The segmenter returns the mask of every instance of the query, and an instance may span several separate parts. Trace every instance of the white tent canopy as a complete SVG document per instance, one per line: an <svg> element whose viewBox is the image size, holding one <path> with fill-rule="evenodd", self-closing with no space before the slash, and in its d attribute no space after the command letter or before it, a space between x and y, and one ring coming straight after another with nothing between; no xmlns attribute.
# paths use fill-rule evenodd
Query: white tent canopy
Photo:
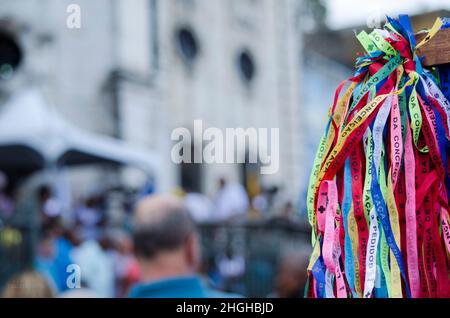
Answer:
<svg viewBox="0 0 450 318"><path fill-rule="evenodd" d="M21 152L29 155L26 159L16 155L9 155L9 165L14 162L18 165L25 163L28 159L33 158L41 163L36 162L34 166L59 165L75 165L89 163L109 162L137 167L148 173L154 173L158 162L155 155L142 150L134 149L124 142L110 137L83 131L66 121L47 104L41 92L35 88L30 88L12 97L2 108L0 112L0 163L2 157L8 158L7 152L13 149L22 149L27 151Z"/></svg>

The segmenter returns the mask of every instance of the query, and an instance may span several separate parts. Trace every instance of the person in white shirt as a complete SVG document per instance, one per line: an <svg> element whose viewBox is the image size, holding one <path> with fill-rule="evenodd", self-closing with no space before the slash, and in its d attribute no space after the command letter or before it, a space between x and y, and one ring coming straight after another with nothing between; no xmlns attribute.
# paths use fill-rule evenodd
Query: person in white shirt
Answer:
<svg viewBox="0 0 450 318"><path fill-rule="evenodd" d="M194 192L188 192L185 196L183 200L184 205L186 206L195 222L199 224L208 222L212 221L213 205L210 199L206 196L200 193Z"/></svg>
<svg viewBox="0 0 450 318"><path fill-rule="evenodd" d="M220 222L228 221L239 216L243 216L248 212L249 206L249 201L247 193L244 187L237 183L232 184L228 184L222 177L219 181L219 190L216 196L215 202L214 220Z"/></svg>

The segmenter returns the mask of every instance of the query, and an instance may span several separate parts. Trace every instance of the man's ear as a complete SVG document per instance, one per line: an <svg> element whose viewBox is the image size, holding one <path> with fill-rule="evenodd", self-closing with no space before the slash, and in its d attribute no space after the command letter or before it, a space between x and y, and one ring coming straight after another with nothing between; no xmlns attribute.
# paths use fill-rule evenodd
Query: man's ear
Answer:
<svg viewBox="0 0 450 318"><path fill-rule="evenodd" d="M199 245L198 236L195 234L190 234L186 240L185 245L185 254L187 262L195 271L197 271L199 267L200 263L200 249Z"/></svg>

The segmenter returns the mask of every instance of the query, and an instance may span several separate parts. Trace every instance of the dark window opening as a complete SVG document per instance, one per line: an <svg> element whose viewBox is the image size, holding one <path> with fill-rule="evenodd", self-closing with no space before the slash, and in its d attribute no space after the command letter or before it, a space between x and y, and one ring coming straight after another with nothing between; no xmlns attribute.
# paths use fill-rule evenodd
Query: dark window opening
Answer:
<svg viewBox="0 0 450 318"><path fill-rule="evenodd" d="M250 51L246 50L244 50L239 54L238 59L238 66L241 77L248 83L249 83L254 79L256 72L256 68L253 55L252 55Z"/></svg>
<svg viewBox="0 0 450 318"><path fill-rule="evenodd" d="M11 78L14 73L19 66L21 62L23 57L23 53L17 42L12 35L4 32L0 32L0 79L7 79Z"/></svg>
<svg viewBox="0 0 450 318"><path fill-rule="evenodd" d="M194 62L198 55L199 51L199 46L198 41L194 33L191 29L187 27L183 27L178 30L176 34L176 38L178 50L180 55L184 61L190 64Z"/></svg>
<svg viewBox="0 0 450 318"><path fill-rule="evenodd" d="M191 163L181 163L180 166L181 187L184 191L189 192L202 193L202 165L194 163L194 154L196 150L192 144L191 147Z"/></svg>

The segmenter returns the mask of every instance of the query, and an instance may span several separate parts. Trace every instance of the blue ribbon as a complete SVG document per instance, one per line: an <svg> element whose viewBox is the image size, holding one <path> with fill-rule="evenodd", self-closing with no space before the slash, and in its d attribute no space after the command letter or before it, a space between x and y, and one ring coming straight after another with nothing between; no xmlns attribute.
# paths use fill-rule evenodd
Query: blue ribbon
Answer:
<svg viewBox="0 0 450 318"><path fill-rule="evenodd" d="M375 173L372 174L371 190L373 203L382 226L385 234L386 240L397 261L405 286L407 297L410 298L410 291L408 282L406 277L406 273L401 252L396 243L392 230L389 217L388 211L382 193L380 189L374 161L372 159L372 168Z"/></svg>
<svg viewBox="0 0 450 318"><path fill-rule="evenodd" d="M352 181L350 165L350 159L347 159L345 163L344 174L344 193L342 206L343 218L343 224L345 233L349 233L348 228L348 217L352 202L352 186L351 188ZM344 261L345 263L345 274L347 278L348 283L354 298L357 298L358 296L355 289L354 276L354 259L352 251L351 240L349 235L345 235L344 245L345 257Z"/></svg>
<svg viewBox="0 0 450 318"><path fill-rule="evenodd" d="M325 290L325 272L326 268L322 256L320 256L315 263L312 269L312 272L316 282L316 286L315 286L318 299L319 298L324 298Z"/></svg>

